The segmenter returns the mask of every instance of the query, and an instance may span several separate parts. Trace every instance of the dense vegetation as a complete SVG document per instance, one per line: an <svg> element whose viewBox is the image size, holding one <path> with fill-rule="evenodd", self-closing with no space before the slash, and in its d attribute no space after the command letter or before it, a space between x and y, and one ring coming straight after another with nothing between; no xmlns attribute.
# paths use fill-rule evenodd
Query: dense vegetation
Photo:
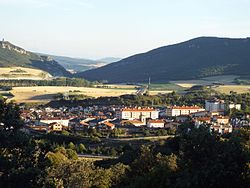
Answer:
<svg viewBox="0 0 250 188"><path fill-rule="evenodd" d="M2 42L0 42L0 67L23 67L40 69L49 73L54 76L70 76L72 75L68 72L60 65L56 61L48 59L47 57L43 57L38 55L31 52L26 52L29 54L22 54L14 50L10 50L6 48L2 48ZM18 47L17 47L12 44L8 42L3 42L11 48L22 49Z"/></svg>
<svg viewBox="0 0 250 188"><path fill-rule="evenodd" d="M66 86L83 87L92 87L92 86L97 83L87 81L87 80L82 79L78 78L70 78L60 77L62 78L58 78L51 80L1 80L0 82L0 86L18 87L21 86Z"/></svg>
<svg viewBox="0 0 250 188"><path fill-rule="evenodd" d="M230 39L224 38L202 37L185 42L156 49L145 53L132 56L115 63L96 69L77 74L79 77L83 77L89 80L106 80L112 83L139 82L147 82L150 76L153 82L165 82L171 80L180 80L193 79L207 76L222 75L248 75L250 70L250 65L249 67L250 59L249 53L250 47L250 39Z"/></svg>
<svg viewBox="0 0 250 188"><path fill-rule="evenodd" d="M0 134L0 187L94 187L150 187L216 187L250 187L250 129L246 128L236 131L232 134L222 136L210 133L206 127L202 127L198 129L192 127L192 124L188 123L183 124L177 135L174 138L159 142L149 142L145 145L139 146L140 150L132 145L125 148L118 159L111 159L93 163L87 160L79 160L76 152L83 153L86 151L84 144L75 144L70 142L64 146L41 137L33 137L25 134L19 131L22 126L22 122L19 116L18 108L13 104L8 104L4 101L0 101L0 121L1 125Z"/></svg>

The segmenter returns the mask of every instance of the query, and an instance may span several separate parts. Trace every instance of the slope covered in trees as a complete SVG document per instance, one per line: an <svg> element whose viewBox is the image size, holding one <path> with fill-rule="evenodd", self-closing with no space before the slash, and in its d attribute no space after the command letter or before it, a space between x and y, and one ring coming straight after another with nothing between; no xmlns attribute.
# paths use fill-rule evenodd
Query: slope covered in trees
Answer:
<svg viewBox="0 0 250 188"><path fill-rule="evenodd" d="M112 83L137 82L147 82L150 76L153 82L165 82L171 80L175 80L192 79L217 75L248 75L250 70L250 38L240 39L221 38L209 37L200 37L184 42L159 48L145 53L135 55L114 63L96 69L78 73L77 76L85 78L89 80L106 80Z"/></svg>

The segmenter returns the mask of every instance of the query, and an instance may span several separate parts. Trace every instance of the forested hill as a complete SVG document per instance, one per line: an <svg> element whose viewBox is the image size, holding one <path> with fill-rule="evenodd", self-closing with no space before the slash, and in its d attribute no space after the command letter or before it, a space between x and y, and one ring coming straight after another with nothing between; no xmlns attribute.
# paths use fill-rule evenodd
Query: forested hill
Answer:
<svg viewBox="0 0 250 188"><path fill-rule="evenodd" d="M192 79L217 75L226 75L230 74L239 75L248 75L250 71L250 38L240 39L221 38L211 37L200 37L184 42L159 48L145 53L135 55L114 63L96 69L78 73L77 76L85 78L89 80L106 80L112 83L131 82L146 82L150 76L153 82L163 82L171 80L175 80Z"/></svg>
<svg viewBox="0 0 250 188"><path fill-rule="evenodd" d="M21 67L34 68L42 70L49 73L54 76L70 76L71 74L67 71L57 62L49 57L45 56L41 56L25 50L6 41L1 41L0 44L0 67Z"/></svg>

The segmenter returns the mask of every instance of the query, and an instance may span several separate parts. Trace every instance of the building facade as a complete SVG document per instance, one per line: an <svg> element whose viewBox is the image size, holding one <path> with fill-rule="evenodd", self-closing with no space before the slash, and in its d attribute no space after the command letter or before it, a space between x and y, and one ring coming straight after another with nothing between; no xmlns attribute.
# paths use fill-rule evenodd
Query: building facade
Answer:
<svg viewBox="0 0 250 188"><path fill-rule="evenodd" d="M205 111L205 109L197 106L173 106L168 108L167 107L166 112L167 116L171 117L184 115L188 115L198 112Z"/></svg>
<svg viewBox="0 0 250 188"><path fill-rule="evenodd" d="M116 112L116 118L120 119L129 120L141 119L143 116L143 118L158 119L159 117L159 111L156 110L151 108L124 108Z"/></svg>
<svg viewBox="0 0 250 188"><path fill-rule="evenodd" d="M211 100L206 100L205 103L205 109L210 112L225 111L225 102L222 100L215 99Z"/></svg>

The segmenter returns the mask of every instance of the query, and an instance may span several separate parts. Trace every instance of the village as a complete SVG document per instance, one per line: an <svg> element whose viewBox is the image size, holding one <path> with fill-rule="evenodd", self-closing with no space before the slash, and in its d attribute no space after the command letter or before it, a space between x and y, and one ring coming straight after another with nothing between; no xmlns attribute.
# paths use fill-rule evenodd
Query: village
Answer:
<svg viewBox="0 0 250 188"><path fill-rule="evenodd" d="M246 126L250 126L248 119L249 115L238 117L231 117L228 115L228 111L235 110L241 110L241 104L237 104L233 103L227 104L222 100L221 100L215 98L204 101L205 105L204 107L196 106L177 106L159 107L155 108L151 107L146 107L115 105L110 106L68 107L53 108L49 107L41 108L33 108L21 110L21 116L25 124L23 131L27 133L56 133L69 132L72 134L83 134L92 129L97 130L107 137L110 137L115 130L119 130L120 134L116 135L116 137L125 137L148 136L140 133L145 133L145 130L166 130L164 134L166 135L170 134L174 135L179 126L191 123L197 128L203 125L208 126L211 132L216 132L220 134L230 133L235 130ZM159 134L154 135L159 137Z"/></svg>

